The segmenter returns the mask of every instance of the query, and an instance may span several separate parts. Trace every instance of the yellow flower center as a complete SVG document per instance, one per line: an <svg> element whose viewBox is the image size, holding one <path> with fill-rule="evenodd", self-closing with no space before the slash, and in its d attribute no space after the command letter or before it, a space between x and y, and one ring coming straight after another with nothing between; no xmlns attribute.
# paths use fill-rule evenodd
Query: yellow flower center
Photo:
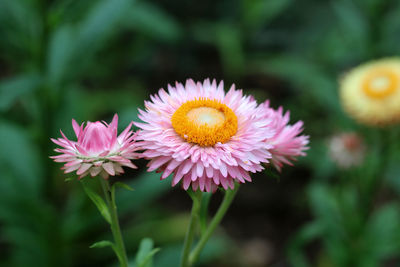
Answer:
<svg viewBox="0 0 400 267"><path fill-rule="evenodd" d="M238 125L237 118L233 111L227 106L216 100L212 100L204 98L198 99L186 102L179 107L172 116L171 120L174 130L183 138L188 142L195 143L201 146L212 146L219 142L224 143L228 141L237 131Z"/></svg>
<svg viewBox="0 0 400 267"><path fill-rule="evenodd" d="M380 99L384 98L392 94L397 90L399 83L399 78L396 73L389 69L381 69L377 70L373 70L365 79L362 87L365 94L371 98Z"/></svg>

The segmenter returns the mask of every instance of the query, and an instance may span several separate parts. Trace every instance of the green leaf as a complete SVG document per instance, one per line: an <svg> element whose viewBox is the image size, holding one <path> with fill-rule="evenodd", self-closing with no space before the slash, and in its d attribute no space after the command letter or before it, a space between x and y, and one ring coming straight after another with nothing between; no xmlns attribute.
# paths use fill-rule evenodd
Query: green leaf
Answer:
<svg viewBox="0 0 400 267"><path fill-rule="evenodd" d="M102 0L89 12L88 16L84 19L79 28L77 43L77 49L80 55L83 55L87 53L86 49L99 48L100 46L112 34L114 29L116 29L118 23L122 20L123 16L127 13L131 1L127 0Z"/></svg>
<svg viewBox="0 0 400 267"><path fill-rule="evenodd" d="M361 48L363 44L368 43L367 38L368 30L368 26L366 18L363 15L360 9L355 5L353 1L343 0L338 0L336 1L332 1L332 6L335 13L340 26L344 34L343 36L346 37L346 41L348 41L348 44L354 46L354 42L356 42L357 48Z"/></svg>
<svg viewBox="0 0 400 267"><path fill-rule="evenodd" d="M113 242L107 240L103 240L98 242L97 242L91 245L90 248L98 248L111 247L120 261L121 262L122 260L122 256L121 254L118 250L116 246Z"/></svg>
<svg viewBox="0 0 400 267"><path fill-rule="evenodd" d="M157 248L152 249L154 245L152 239L148 238L144 238L141 242L136 257L136 266L139 267L150 267L154 264L152 264L152 259L155 254L161 249Z"/></svg>
<svg viewBox="0 0 400 267"><path fill-rule="evenodd" d="M122 190L116 194L116 203L118 203L118 213L122 218L124 215L131 214L144 210L148 210L154 201L161 197L166 192L171 189L171 185L169 181L160 181L160 174L154 173L143 172L129 182L129 185L135 189L135 194L127 190ZM84 234L85 230L97 226L101 217L95 216L91 213L85 212L78 214L76 213L77 207L73 206L69 208L68 220L70 219L68 223L70 227L74 229L74 235L77 236ZM131 237L125 241L127 242L132 241L139 243L138 236L143 236L143 230L139 228L139 232L133 231L132 235L128 233L126 234ZM76 199L81 195L77 193L72 199L77 201L82 204L77 204L82 211L84 199L78 200ZM166 224L164 222L149 230L149 235L154 232L155 228ZM181 233L180 228L184 229L184 227L188 222L184 221L179 229L175 229ZM184 237L184 233L177 235L180 240ZM175 221L171 223L176 226L177 222ZM152 225L151 223L147 222L146 226ZM161 233L157 235L165 234L163 235L168 235L168 233ZM137 243L129 243L133 246ZM149 227L145 227L146 231ZM82 179L81 182L85 180L86 179Z"/></svg>
<svg viewBox="0 0 400 267"><path fill-rule="evenodd" d="M219 50L220 56L223 64L224 70L228 75L237 75L242 73L245 65L244 60L245 62L242 44L242 38L241 33L238 28L234 25L226 24L221 24L216 27L216 45Z"/></svg>
<svg viewBox="0 0 400 267"><path fill-rule="evenodd" d="M309 191L309 199L312 211L321 223L328 234L337 238L342 238L346 235L344 227L342 223L343 218L341 214L338 197L335 193L335 191L323 185L312 185Z"/></svg>
<svg viewBox="0 0 400 267"><path fill-rule="evenodd" d="M400 157L398 157L394 159L396 160L390 160L387 162L387 166L385 172L385 179L391 188L399 195L400 195L400 181L399 177L400 171L400 165L397 163L400 162Z"/></svg>
<svg viewBox="0 0 400 267"><path fill-rule="evenodd" d="M298 267L305 267L310 266L306 259L305 255L303 255L303 248L310 242L319 237L323 234L323 226L317 221L305 225L301 229L295 236L289 245L288 250L288 256L289 260L293 266Z"/></svg>
<svg viewBox="0 0 400 267"><path fill-rule="evenodd" d="M55 32L51 38L47 64L48 76L48 80L56 85L61 82L66 82L77 76L91 63L96 52L105 45L106 41L113 36L118 29L118 25L127 13L131 4L131 0L100 0L96 4L84 19L74 28L70 25L62 26ZM72 64L75 68L71 68Z"/></svg>
<svg viewBox="0 0 400 267"><path fill-rule="evenodd" d="M58 86L62 81L66 79L68 69L73 62L73 55L75 47L75 43L76 33L72 27L68 25L64 25L56 29L52 36L50 40L47 58L47 78L49 83L53 86Z"/></svg>
<svg viewBox="0 0 400 267"><path fill-rule="evenodd" d="M140 267L149 267L153 266L152 261L153 263L152 259L156 253L160 251L160 248L156 248L154 249L148 253L141 263L137 266Z"/></svg>
<svg viewBox="0 0 400 267"><path fill-rule="evenodd" d="M7 54L16 50L14 56L14 63L19 64L18 59L23 59L24 63L28 60L34 59L40 51L40 43L43 37L43 27L42 23L43 21L40 15L39 10L35 4L35 1L18 1L0 0L0 25L1 43L4 43L8 45L6 48L2 47L2 51L7 51ZM30 56L30 58L24 58L24 56Z"/></svg>
<svg viewBox="0 0 400 267"><path fill-rule="evenodd" d="M115 248L115 244L112 242L107 240L104 240L96 242L89 247L91 248L103 248L109 246L113 248L113 249Z"/></svg>
<svg viewBox="0 0 400 267"><path fill-rule="evenodd" d="M130 11L130 15L126 19L126 24L131 27L144 34L152 37L155 39L169 42L173 42L178 41L182 34L183 30L178 22L171 16L166 12L155 5L149 2L138 2L133 5Z"/></svg>
<svg viewBox="0 0 400 267"><path fill-rule="evenodd" d="M115 182L112 187L116 187L114 188L118 187L123 188L130 191L134 191L134 189L130 186L127 184L120 182Z"/></svg>
<svg viewBox="0 0 400 267"><path fill-rule="evenodd" d="M394 203L384 206L374 213L369 222L365 230L364 239L364 243L367 247L365 248L368 254L375 257L380 260L385 259L392 256L399 255L400 245L400 227L398 222L400 221L400 210L398 205Z"/></svg>
<svg viewBox="0 0 400 267"><path fill-rule="evenodd" d="M74 178L70 177L66 178L65 177L64 182L70 182L76 180Z"/></svg>
<svg viewBox="0 0 400 267"><path fill-rule="evenodd" d="M382 17L380 22L378 26L382 37L381 43L377 43L381 46L381 50L393 55L398 55L400 52L399 41L400 43L400 22L399 18L400 8L400 2L397 2L397 4L393 4L384 17Z"/></svg>
<svg viewBox="0 0 400 267"><path fill-rule="evenodd" d="M254 71L262 71L282 77L293 83L293 84L301 89L305 93L313 97L319 103L321 108L333 113L337 113L342 110L338 101L336 80L332 80L331 76L324 72L318 64L294 55L284 55L280 56L276 56L259 59L254 60Z"/></svg>
<svg viewBox="0 0 400 267"><path fill-rule="evenodd" d="M199 266L208 266L215 266L212 261L219 258L226 253L233 250L233 242L225 237L221 236L213 236L207 243L201 254L198 262ZM162 249L154 261L154 266L170 267L174 267L179 266L179 262L182 251L182 247L181 243L176 245L170 245Z"/></svg>
<svg viewBox="0 0 400 267"><path fill-rule="evenodd" d="M103 199L95 192L82 180L81 181L85 192L92 201L96 206L101 214L108 223L111 224L111 217L109 209ZM101 179L103 178L98 178Z"/></svg>
<svg viewBox="0 0 400 267"><path fill-rule="evenodd" d="M23 74L9 79L4 81L0 85L0 111L5 111L11 107L18 99L20 97L26 94L33 92L40 85L41 79L39 75L31 73L27 74Z"/></svg>
<svg viewBox="0 0 400 267"><path fill-rule="evenodd" d="M13 194L15 192L27 196L39 195L43 179L43 165L41 161L40 152L37 146L32 139L30 134L26 129L0 119L0 174L1 172L0 187L1 195Z"/></svg>
<svg viewBox="0 0 400 267"><path fill-rule="evenodd" d="M288 7L292 0L267 0L269 1L261 0L243 0L244 4L243 13L244 21L247 25L255 28L261 26L265 26L265 24L269 22L280 14Z"/></svg>

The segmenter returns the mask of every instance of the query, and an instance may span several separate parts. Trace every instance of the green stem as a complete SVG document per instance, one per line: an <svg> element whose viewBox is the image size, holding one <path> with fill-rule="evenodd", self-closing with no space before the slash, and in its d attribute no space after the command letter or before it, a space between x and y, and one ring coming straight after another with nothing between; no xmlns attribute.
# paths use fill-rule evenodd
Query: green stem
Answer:
<svg viewBox="0 0 400 267"><path fill-rule="evenodd" d="M200 210L200 220L201 234L203 235L207 229L208 213L209 204L212 196L212 193L210 192L205 192L207 193L203 193Z"/></svg>
<svg viewBox="0 0 400 267"><path fill-rule="evenodd" d="M379 156L377 165L370 173L371 178L368 180L367 187L365 195L365 216L368 217L372 213L373 209L374 202L379 192L382 188L385 180L382 174L387 167L391 159L391 148L394 141L395 143L395 139L392 139L392 131L384 129L379 129L375 140L375 144L379 149L377 153Z"/></svg>
<svg viewBox="0 0 400 267"><path fill-rule="evenodd" d="M187 267L191 266L189 263L189 256L193 241L196 229L196 225L199 219L200 208L201 204L202 192L200 191L195 192L189 191L188 192L188 193L192 199L193 203L192 207L191 216L188 229L185 237L182 256L181 261L181 267Z"/></svg>
<svg viewBox="0 0 400 267"><path fill-rule="evenodd" d="M226 190L224 198L217 212L210 223L208 227L204 233L194 249L190 254L189 259L189 265L187 266L191 266L197 261L200 254L207 242L218 225L219 225L231 204L239 188L239 184L235 184L235 186L234 190Z"/></svg>
<svg viewBox="0 0 400 267"><path fill-rule="evenodd" d="M110 186L108 180L103 179L99 178L101 185L110 214L111 218L111 230L114 238L115 246L115 250L118 258L120 262L120 267L128 267L128 258L126 252L124 243L119 224L114 194L111 194L110 198Z"/></svg>

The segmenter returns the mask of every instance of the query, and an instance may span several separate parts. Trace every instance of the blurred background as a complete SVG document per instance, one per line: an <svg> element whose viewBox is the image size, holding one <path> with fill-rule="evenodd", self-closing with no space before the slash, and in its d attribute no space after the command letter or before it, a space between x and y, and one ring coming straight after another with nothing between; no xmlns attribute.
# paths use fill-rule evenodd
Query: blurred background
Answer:
<svg viewBox="0 0 400 267"><path fill-rule="evenodd" d="M291 123L302 119L311 141L308 155L278 174L271 169L253 176L254 182L242 186L224 221L205 250L198 266L224 267L261 266L400 266L400 130L397 125L381 129L363 126L350 119L342 110L338 96L339 79L349 69L368 60L400 55L400 1L394 0L302 0L165 1L123 0L0 0L0 266L117 266L111 248L90 249L89 245L96 241L111 238L109 229L77 181L66 181L60 165L49 160L55 146L48 138L59 137L59 128L69 137L73 137L71 118L79 122L101 120L110 121L114 113L119 113L121 131L131 120L137 120L137 108L143 108L143 101L169 83L183 82L188 78L201 81L206 78L224 79L226 87L233 83L262 102L269 98L274 109L280 106L291 111ZM134 192L118 191L118 204L122 227L129 255L134 258L141 237L150 237L161 250L154 258L154 266L177 267L189 216L191 200L181 188L170 188L170 178L160 182L158 173L145 173L145 161L138 161L139 168L117 178L136 188ZM217 192L211 201L211 211L215 211L222 196ZM342 164L343 157L350 157L352 164Z"/></svg>

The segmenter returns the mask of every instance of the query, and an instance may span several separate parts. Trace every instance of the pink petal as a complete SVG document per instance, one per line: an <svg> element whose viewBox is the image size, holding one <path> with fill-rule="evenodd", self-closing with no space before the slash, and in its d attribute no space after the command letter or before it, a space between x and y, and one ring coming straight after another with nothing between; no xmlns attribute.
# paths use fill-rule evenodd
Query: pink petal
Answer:
<svg viewBox="0 0 400 267"><path fill-rule="evenodd" d="M78 138L80 134L81 128L78 123L77 123L75 119L72 119L72 123L73 129L77 138Z"/></svg>
<svg viewBox="0 0 400 267"><path fill-rule="evenodd" d="M87 171L92 165L92 164L87 163L83 163L80 167L77 172L77 175L80 175Z"/></svg>
<svg viewBox="0 0 400 267"><path fill-rule="evenodd" d="M115 175L115 171L114 168L113 163L109 162L105 163L102 166L105 171L109 174L113 176Z"/></svg>

